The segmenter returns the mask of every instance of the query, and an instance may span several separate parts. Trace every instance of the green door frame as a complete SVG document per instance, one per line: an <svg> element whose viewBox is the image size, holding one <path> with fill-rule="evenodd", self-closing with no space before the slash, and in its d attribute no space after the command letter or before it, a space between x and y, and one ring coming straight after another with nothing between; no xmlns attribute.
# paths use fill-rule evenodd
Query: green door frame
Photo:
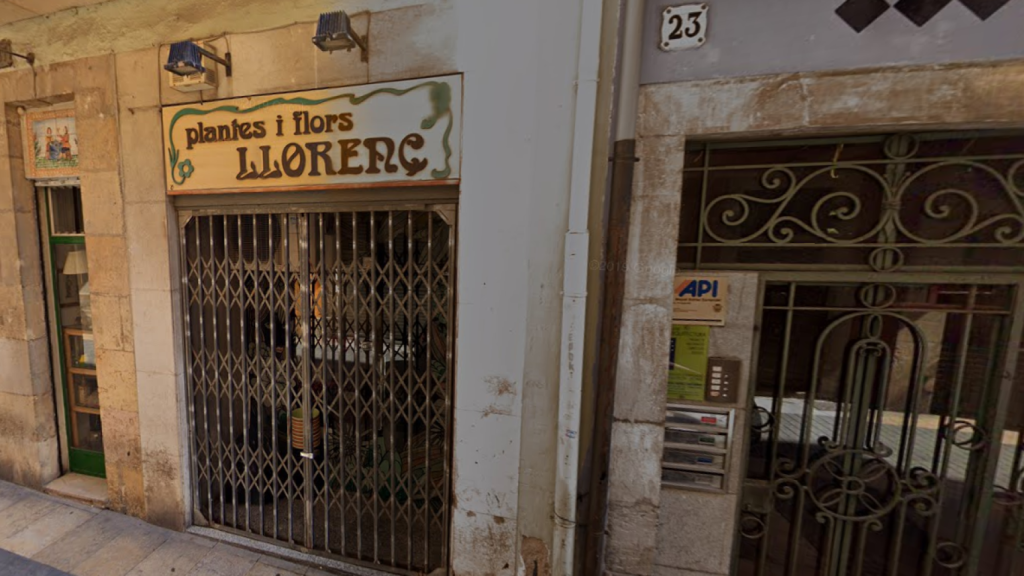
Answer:
<svg viewBox="0 0 1024 576"><path fill-rule="evenodd" d="M51 274L51 286L57 343L60 368L60 385L63 389L64 420L68 454L69 471L97 477L106 478L104 453L72 447L70 439L73 433L68 429L71 421L67 367L65 360L66 354L64 347L64 328L60 320L60 310L56 295L56 287L59 281L56 263L56 247L62 245L72 245L85 246L85 235L66 235L54 236L52 228L52 220L50 208L50 196L48 188L44 193L47 212L46 225Z"/></svg>

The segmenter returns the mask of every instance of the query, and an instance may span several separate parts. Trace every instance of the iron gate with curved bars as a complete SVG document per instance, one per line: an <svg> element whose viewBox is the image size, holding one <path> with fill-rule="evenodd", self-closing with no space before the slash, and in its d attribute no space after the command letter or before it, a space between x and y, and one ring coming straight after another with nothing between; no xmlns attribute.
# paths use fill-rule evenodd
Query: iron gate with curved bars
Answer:
<svg viewBox="0 0 1024 576"><path fill-rule="evenodd" d="M455 206L398 209L376 208L338 212L297 211L273 213L201 211L185 215L181 231L181 250L194 522L312 552L405 573L423 573L447 569L451 463L451 419L454 364Z"/></svg>
<svg viewBox="0 0 1024 576"><path fill-rule="evenodd" d="M751 388L751 436L739 525L737 573L747 576L1023 575L1024 571L1024 460L1024 379L1018 366L1024 296L1024 136L1013 133L904 134L754 143L703 143L691 145L687 153L678 266L683 269L761 270L760 340Z"/></svg>

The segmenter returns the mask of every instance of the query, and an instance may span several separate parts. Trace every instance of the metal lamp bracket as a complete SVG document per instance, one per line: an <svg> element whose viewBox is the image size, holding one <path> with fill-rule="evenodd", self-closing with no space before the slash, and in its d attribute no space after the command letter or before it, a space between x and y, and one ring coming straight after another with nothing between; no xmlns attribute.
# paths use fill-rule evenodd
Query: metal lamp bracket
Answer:
<svg viewBox="0 0 1024 576"><path fill-rule="evenodd" d="M9 39L0 40L0 69L13 67L14 63L13 58L16 57L20 58L26 61L30 66L34 65L35 59L34 53L30 52L23 54L16 53L12 49L12 41Z"/></svg>

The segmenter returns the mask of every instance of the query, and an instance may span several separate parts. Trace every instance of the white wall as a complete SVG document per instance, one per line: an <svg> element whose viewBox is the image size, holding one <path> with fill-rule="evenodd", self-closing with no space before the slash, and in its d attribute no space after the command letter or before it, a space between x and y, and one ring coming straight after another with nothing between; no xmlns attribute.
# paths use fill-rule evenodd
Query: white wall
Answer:
<svg viewBox="0 0 1024 576"><path fill-rule="evenodd" d="M549 551L551 543L561 299L561 265L567 210L579 4L578 0L463 1L458 4L458 68L466 73L462 201L460 219L458 379L456 425L456 501L454 554L456 574L512 574L522 559L509 556L526 537L541 539ZM534 569L532 553L519 570ZM543 573L544 560L538 560L538 573Z"/></svg>

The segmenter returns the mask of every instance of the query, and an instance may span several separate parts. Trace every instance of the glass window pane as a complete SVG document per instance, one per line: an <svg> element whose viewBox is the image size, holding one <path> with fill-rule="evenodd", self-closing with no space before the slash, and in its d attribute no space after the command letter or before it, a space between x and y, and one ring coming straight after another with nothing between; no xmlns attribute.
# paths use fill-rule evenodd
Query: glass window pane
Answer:
<svg viewBox="0 0 1024 576"><path fill-rule="evenodd" d="M76 406L81 407L95 409L99 409L98 390L98 384L95 376L75 374L73 377L74 401Z"/></svg>
<svg viewBox="0 0 1024 576"><path fill-rule="evenodd" d="M80 188L76 187L56 187L50 189L50 206L52 235L80 235L84 233Z"/></svg>
<svg viewBox="0 0 1024 576"><path fill-rule="evenodd" d="M101 419L99 415L79 412L76 414L77 426L77 441L74 447L77 448L99 452L103 452L103 443Z"/></svg>
<svg viewBox="0 0 1024 576"><path fill-rule="evenodd" d="M59 321L64 328L82 328L90 331L92 324L87 256L85 247L81 245L55 245L54 250L54 265L57 270L55 299L59 310Z"/></svg>
<svg viewBox="0 0 1024 576"><path fill-rule="evenodd" d="M92 370L95 369L95 354L94 341L92 335L87 334L83 335L75 335L73 334L68 336L69 348L66 352L69 356L72 367Z"/></svg>

